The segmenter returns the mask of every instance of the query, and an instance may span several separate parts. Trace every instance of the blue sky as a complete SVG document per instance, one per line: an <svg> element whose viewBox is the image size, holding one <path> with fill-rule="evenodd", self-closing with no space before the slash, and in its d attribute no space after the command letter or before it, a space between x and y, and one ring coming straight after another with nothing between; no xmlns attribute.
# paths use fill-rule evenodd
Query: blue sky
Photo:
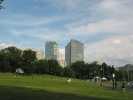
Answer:
<svg viewBox="0 0 133 100"><path fill-rule="evenodd" d="M85 61L90 62L97 60L100 61L105 61L110 64L119 65L123 65L129 63L133 63L133 55L132 51L133 47L132 42L133 44L133 27L132 29L133 23L133 6L132 8L133 0L5 0L4 4L5 8L0 13L0 39L1 45L15 45L19 47L24 47L39 48L44 49L44 45L46 41L53 40L57 41L63 49L67 43L68 43L70 39L77 39L85 44Z"/></svg>

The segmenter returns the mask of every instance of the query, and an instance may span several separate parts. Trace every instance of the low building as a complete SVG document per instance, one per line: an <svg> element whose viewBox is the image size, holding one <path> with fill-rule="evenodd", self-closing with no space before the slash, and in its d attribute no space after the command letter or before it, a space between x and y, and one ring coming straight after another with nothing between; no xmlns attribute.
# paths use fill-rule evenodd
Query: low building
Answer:
<svg viewBox="0 0 133 100"><path fill-rule="evenodd" d="M45 59L43 50L38 50L40 49L36 50L36 56L38 60L40 60Z"/></svg>

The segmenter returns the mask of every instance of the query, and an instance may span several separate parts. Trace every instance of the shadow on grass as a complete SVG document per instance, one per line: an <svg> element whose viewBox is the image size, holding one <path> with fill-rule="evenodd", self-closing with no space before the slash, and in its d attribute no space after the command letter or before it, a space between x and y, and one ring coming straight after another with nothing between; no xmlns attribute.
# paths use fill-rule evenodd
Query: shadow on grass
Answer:
<svg viewBox="0 0 133 100"><path fill-rule="evenodd" d="M4 86L0 86L0 100L104 100L106 99L101 98L90 97L78 96L71 94L67 94L57 93L51 92L40 90L35 90L27 88L16 87Z"/></svg>

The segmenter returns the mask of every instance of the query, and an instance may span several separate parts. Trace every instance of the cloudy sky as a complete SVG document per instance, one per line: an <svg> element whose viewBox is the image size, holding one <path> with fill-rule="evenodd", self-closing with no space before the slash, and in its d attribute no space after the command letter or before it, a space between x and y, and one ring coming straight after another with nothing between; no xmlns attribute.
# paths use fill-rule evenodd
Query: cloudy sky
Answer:
<svg viewBox="0 0 133 100"><path fill-rule="evenodd" d="M2 48L6 45L15 45L19 47L24 47L39 48L43 49L46 41L50 40L54 40L58 42L63 49L70 39L77 39L85 44L85 59L87 62L98 61L105 61L110 64L117 65L115 66L123 65L129 63L133 63L133 5L133 0L5 0L4 5L6 8L0 11L0 41Z"/></svg>

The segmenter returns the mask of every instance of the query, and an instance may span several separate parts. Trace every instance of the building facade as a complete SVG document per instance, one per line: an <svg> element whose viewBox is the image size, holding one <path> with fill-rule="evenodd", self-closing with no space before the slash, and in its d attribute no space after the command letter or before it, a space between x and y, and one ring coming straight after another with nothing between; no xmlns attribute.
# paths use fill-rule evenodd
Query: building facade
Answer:
<svg viewBox="0 0 133 100"><path fill-rule="evenodd" d="M57 60L58 58L58 44L54 41L48 41L50 42L46 42L45 47L45 59L50 60Z"/></svg>
<svg viewBox="0 0 133 100"><path fill-rule="evenodd" d="M34 51L36 51L36 56L38 60L40 60L45 59L44 52L43 50L38 49Z"/></svg>
<svg viewBox="0 0 133 100"><path fill-rule="evenodd" d="M65 50L61 48L59 48L58 51L58 63L63 67L65 67Z"/></svg>
<svg viewBox="0 0 133 100"><path fill-rule="evenodd" d="M71 40L65 48L65 57L66 65L69 66L73 63L74 63L78 61L84 61L84 44L76 40Z"/></svg>

